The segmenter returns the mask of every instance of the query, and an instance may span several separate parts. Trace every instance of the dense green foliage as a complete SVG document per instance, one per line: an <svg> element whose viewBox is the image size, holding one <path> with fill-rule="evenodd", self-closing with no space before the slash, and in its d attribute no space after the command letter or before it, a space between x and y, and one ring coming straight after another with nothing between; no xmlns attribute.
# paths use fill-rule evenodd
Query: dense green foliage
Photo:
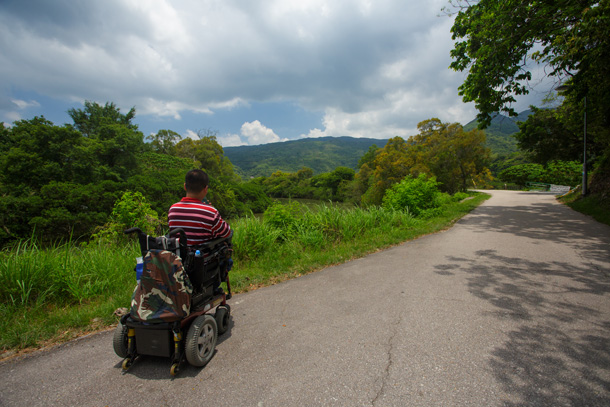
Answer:
<svg viewBox="0 0 610 407"><path fill-rule="evenodd" d="M124 241L128 238L122 233L128 228L136 227L148 234L162 234L163 226L156 211L151 208L146 199L141 193L126 191L115 204L108 222L93 236L99 239L107 241Z"/></svg>
<svg viewBox="0 0 610 407"><path fill-rule="evenodd" d="M467 78L458 89L466 102L474 101L479 113L478 118L483 126L489 125L492 113L503 111L515 115L510 103L515 102L514 96L528 93L527 81L532 79L530 64L532 60L549 67L548 75L560 77L570 75L573 85L586 87L594 92L594 81L606 81L601 87L607 89L607 83L610 54L609 2L589 0L578 1L562 0L551 2L537 0L529 1L512 1L482 0L478 2L457 0L450 2L459 9L451 31L456 42L451 53L453 60L451 68L460 71L468 71Z"/></svg>
<svg viewBox="0 0 610 407"><path fill-rule="evenodd" d="M3 198L0 202L0 245L32 236L45 242L73 237L77 239L87 238L104 226L105 230L129 225L118 217L116 206L130 196L137 196L150 207L150 211L139 215L156 219L163 225L168 208L184 195L184 174L192 168L203 168L210 176L210 198L223 215L228 216L255 211L261 212L271 203L260 188L241 186L230 162L225 156L213 133L201 131L199 140L185 139L167 129L149 137L150 143L145 143L143 135L132 121L135 116L135 108L124 114L111 102L103 106L92 102L86 102L83 109L72 109L68 112L74 121L73 125L57 126L42 117L18 121L8 128L0 127L0 193Z"/></svg>
<svg viewBox="0 0 610 407"><path fill-rule="evenodd" d="M387 140L364 138L338 137L324 137L315 139L311 138L254 146L225 147L224 153L238 169L236 171L245 179L263 176L267 177L277 171L293 173L304 167L312 169L314 174L318 174L332 171L338 167L344 167L356 169L358 161L368 150L373 144L384 145Z"/></svg>
<svg viewBox="0 0 610 407"><path fill-rule="evenodd" d="M355 171L346 167L338 167L331 172L319 174L314 176L312 169L304 167L295 173L289 173L280 171L276 171L268 177L259 177L250 182L261 186L268 195L275 198L299 198L325 200L340 201L346 201L352 197L350 192L351 182L354 178Z"/></svg>
<svg viewBox="0 0 610 407"><path fill-rule="evenodd" d="M352 189L354 196L359 197L362 204L377 205L381 204L386 191L409 175L416 177L423 173L436 177L442 191L452 194L472 186L482 186L492 178L487 167L489 160L489 150L484 147L485 137L484 132L474 129L466 133L458 123L448 124L435 118L418 123L419 134L410 138L406 141L399 137L391 138L384 148L378 150L370 161L362 164L355 178L355 182Z"/></svg>
<svg viewBox="0 0 610 407"><path fill-rule="evenodd" d="M569 161L578 160L582 165L584 142L584 115L579 123L574 123L573 116L574 105L565 102L560 106L553 109L539 109L533 108L534 114L525 122L520 124L520 132L515 135L518 141L519 146L527 155L534 162L546 165L555 161ZM610 170L602 166L603 160L610 156L610 138L606 134L610 129L603 129L597 128L598 132L594 134L587 132L586 150L587 154L587 170L588 174L596 167L596 174L588 179L592 180L589 190L606 195L610 192L609 186L605 180L610 176ZM580 180L571 185L581 184Z"/></svg>
<svg viewBox="0 0 610 407"><path fill-rule="evenodd" d="M416 216L427 210L440 206L437 197L441 194L438 188L439 184L434 177L428 178L425 174L421 173L416 179L409 175L399 183L394 185L386 191L383 200L383 207L395 210L404 210Z"/></svg>
<svg viewBox="0 0 610 407"><path fill-rule="evenodd" d="M508 168L500 173L500 179L505 182L514 183L518 185L524 186L529 182L535 182L560 185L565 185L574 187L580 183L582 167L580 163L574 161L570 162L560 161L554 161L544 165L532 163L517 165Z"/></svg>
<svg viewBox="0 0 610 407"><path fill-rule="evenodd" d="M76 126L57 126L42 117L15 122L12 128L3 131L2 153L0 157L0 192L3 198L0 204L0 215L3 227L0 233L0 242L29 236L35 231L42 236L52 239L69 236L72 232L75 236L90 234L94 227L104 223L114 203L121 195L128 178L137 172L138 156L144 149L143 136L131 122L132 114L122 115L111 103L104 106L87 103L85 110L70 110ZM114 113L105 118L99 116L109 111ZM85 123L90 117L91 123Z"/></svg>
<svg viewBox="0 0 610 407"><path fill-rule="evenodd" d="M459 9L452 28L453 38L457 40L451 54L453 61L451 68L460 71L468 71L467 78L459 89L464 101L474 101L479 113L477 117L482 127L489 125L493 114L500 111L515 115L511 105L517 95L529 93L527 82L532 79L531 70L534 62L544 66L546 75L557 78L558 83L562 83L564 98L560 107L550 110L534 109L534 113L520 126L519 145L536 163L545 164L554 160L583 160L584 130L586 122L587 164L598 167L592 180L591 190L604 190L602 181L610 177L610 172L598 163L610 154L610 0L556 1L512 1L482 0L478 2L455 0L450 3Z"/></svg>

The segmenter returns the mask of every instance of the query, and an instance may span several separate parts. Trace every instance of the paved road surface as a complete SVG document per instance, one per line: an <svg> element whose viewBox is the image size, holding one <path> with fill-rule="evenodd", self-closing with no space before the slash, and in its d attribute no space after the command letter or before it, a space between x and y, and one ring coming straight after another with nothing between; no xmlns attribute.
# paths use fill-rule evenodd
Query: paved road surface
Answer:
<svg viewBox="0 0 610 407"><path fill-rule="evenodd" d="M431 406L610 406L610 228L555 203L553 196L544 194L496 191L492 198L449 230L400 245L388 250L279 285L236 296L231 301L234 315L231 330L221 338L216 355L204 369L186 366L176 380L169 377L169 359L151 358L140 360L126 375L121 374L120 359L112 352L111 333L98 334L33 356L0 364L0 406Z"/></svg>

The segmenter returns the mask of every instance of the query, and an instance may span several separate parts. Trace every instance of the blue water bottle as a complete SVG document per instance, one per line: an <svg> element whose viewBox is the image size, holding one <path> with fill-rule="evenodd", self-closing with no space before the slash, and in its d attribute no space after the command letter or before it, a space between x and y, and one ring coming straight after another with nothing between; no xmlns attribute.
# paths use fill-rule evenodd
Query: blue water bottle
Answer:
<svg viewBox="0 0 610 407"><path fill-rule="evenodd" d="M143 271L143 258L141 257L137 257L136 260L136 278L138 282L140 281Z"/></svg>

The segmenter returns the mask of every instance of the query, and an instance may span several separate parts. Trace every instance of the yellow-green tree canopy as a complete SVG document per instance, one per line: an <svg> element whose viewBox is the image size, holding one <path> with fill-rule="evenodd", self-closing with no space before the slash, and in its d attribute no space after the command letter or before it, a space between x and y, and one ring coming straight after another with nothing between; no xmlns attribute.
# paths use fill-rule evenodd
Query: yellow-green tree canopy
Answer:
<svg viewBox="0 0 610 407"><path fill-rule="evenodd" d="M380 204L387 189L398 183L408 175L417 178L421 173L436 177L443 191L453 193L474 186L480 185L492 178L486 166L489 160L490 151L485 147L485 134L477 129L467 132L457 123L442 123L437 117L418 123L419 134L406 140L396 137L389 140L385 147L376 152L373 160L362 165L356 177L356 181L360 188L368 186L361 199L364 204Z"/></svg>
<svg viewBox="0 0 610 407"><path fill-rule="evenodd" d="M206 171L211 177L215 177L227 181L232 181L236 179L232 164L227 157L224 156L224 152L222 146L218 143L215 133L210 131L200 131L198 135L200 139L185 138L175 145L175 152L178 157L187 158L196 163L195 165Z"/></svg>

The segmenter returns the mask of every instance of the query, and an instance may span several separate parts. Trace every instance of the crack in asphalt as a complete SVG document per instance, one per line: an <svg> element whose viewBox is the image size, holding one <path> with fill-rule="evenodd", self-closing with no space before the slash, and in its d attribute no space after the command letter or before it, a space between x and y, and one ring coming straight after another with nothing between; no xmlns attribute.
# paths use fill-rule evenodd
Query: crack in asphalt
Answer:
<svg viewBox="0 0 610 407"><path fill-rule="evenodd" d="M398 329L401 324L403 320L402 315L399 315L397 321L392 325L393 329L388 340L386 353L387 357L387 362L383 372L379 380L381 380L381 386L379 390L376 394L371 403L372 406L375 406L378 401L383 395L385 391L388 379L390 374L390 370L393 364L394 341L398 333L399 329Z"/></svg>

